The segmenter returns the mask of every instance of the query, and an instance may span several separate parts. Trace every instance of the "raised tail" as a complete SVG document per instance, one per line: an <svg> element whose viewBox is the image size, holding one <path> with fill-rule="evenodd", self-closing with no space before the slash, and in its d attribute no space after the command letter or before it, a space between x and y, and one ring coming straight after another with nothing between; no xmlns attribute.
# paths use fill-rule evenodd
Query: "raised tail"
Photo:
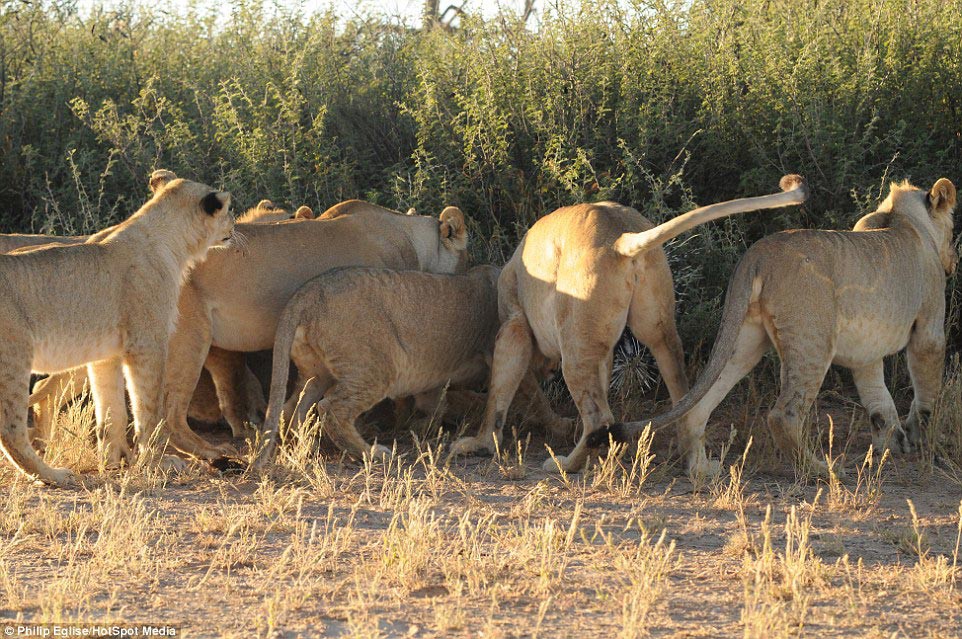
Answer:
<svg viewBox="0 0 962 639"><path fill-rule="evenodd" d="M626 442L639 434L650 425L652 432L657 432L684 418L704 397L719 378L723 370L734 354L740 330L753 296L756 273L756 261L747 255L738 265L728 288L720 329L707 365L691 389L679 402L666 413L649 419L614 424L589 434L586 444L590 448L600 448L609 444L609 439L616 442Z"/></svg>
<svg viewBox="0 0 962 639"><path fill-rule="evenodd" d="M721 218L740 213L800 204L808 198L809 190L803 178L797 174L784 175L779 184L783 193L727 201L698 208L678 216L647 231L623 234L614 243L615 251L627 257L631 257L657 246L699 225Z"/></svg>

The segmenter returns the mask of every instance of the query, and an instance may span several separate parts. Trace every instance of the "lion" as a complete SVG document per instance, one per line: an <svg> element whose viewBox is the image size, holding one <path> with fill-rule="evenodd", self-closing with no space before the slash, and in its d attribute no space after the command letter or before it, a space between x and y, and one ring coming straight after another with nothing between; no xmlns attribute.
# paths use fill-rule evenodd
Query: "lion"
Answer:
<svg viewBox="0 0 962 639"><path fill-rule="evenodd" d="M359 214L347 214L332 220L294 220L265 224L238 224L237 229L246 239L244 246L214 253L192 271L182 291L179 306L180 320L171 341L166 392L165 412L173 446L185 454L204 459L215 459L235 452L231 445L213 446L188 428L186 416L192 393L211 346L221 349L223 355L210 371L218 389L243 387L230 381L243 372L241 353L272 349L277 321L290 297L308 280L338 266L368 266L445 273L463 272L467 263L467 230L463 213L456 207L446 207L437 218L419 215L405 216L374 205L354 200L340 205ZM250 423L259 424L262 418L250 412L245 417Z"/></svg>
<svg viewBox="0 0 962 639"><path fill-rule="evenodd" d="M206 369L200 377L191 399L188 411L190 417L206 423L215 423L225 416L235 437L244 435L243 424L248 412L263 416L266 410L266 403L260 382L244 361L241 369L235 376L234 371L219 391L225 402L222 407L215 385ZM90 384L87 367L80 368L52 375L37 382L28 400L34 409L32 438L41 449L52 436L54 418L66 403L76 398ZM238 223L269 223L292 219L314 219L313 209L305 205L298 208L293 216L265 198L236 219ZM14 238L22 244L13 254L35 250L36 246L49 244L51 240L94 241L113 231L114 227L110 227L92 236L59 237L51 236L28 236L36 245L29 244L19 236L0 236L0 242L8 238ZM235 366L236 362L231 354L213 348L204 364L207 368ZM108 466L117 466L123 460L132 461L132 451L127 447L113 447L108 454ZM176 176L173 172L162 169L151 174L149 186L153 193ZM127 414L125 406L116 408L115 417L121 422L126 422ZM105 424L98 421L98 432L103 432Z"/></svg>
<svg viewBox="0 0 962 639"><path fill-rule="evenodd" d="M315 215L312 209L305 205L298 208L292 216L284 209L276 206L270 199L263 199L256 206L248 210L242 215L237 217L236 223L264 223L277 222L292 219L314 219Z"/></svg>
<svg viewBox="0 0 962 639"><path fill-rule="evenodd" d="M0 443L9 460L25 475L48 484L64 486L78 481L72 470L47 466L30 444L25 420L30 372L56 372L92 362L97 413L111 410L118 386L122 394L125 375L131 392L137 442L145 464L160 463L163 441L158 436L168 338L176 321L178 293L188 269L205 258L210 248L229 242L235 224L230 211L230 194L187 180L172 180L135 213L97 242L43 248L17 255L0 255L0 288L6 301L0 310L0 325L5 335L0 347L0 416Z"/></svg>
<svg viewBox="0 0 962 639"><path fill-rule="evenodd" d="M829 367L834 364L851 370L861 402L869 415L874 449L880 452L888 448L909 452L919 443L922 425L927 421L941 386L945 351L945 279L955 271L958 259L952 240L956 190L952 182L942 177L926 192L906 182L894 184L876 211L861 218L852 231L798 230L780 232L756 242L740 261L729 285L719 333L708 363L689 394L668 412L655 418L620 424L596 432L589 442L593 448L607 443L609 437L623 442L649 424L656 430L677 422L680 447L685 451L690 475L716 471L705 454L704 429L712 412L739 380L748 374L773 345L780 358L780 392L767 420L779 449L824 475L829 469L806 444L803 426ZM905 349L915 397L903 430L894 401L885 385L883 358Z"/></svg>
<svg viewBox="0 0 962 639"><path fill-rule="evenodd" d="M324 431L340 449L357 458L390 456L390 450L382 445L367 445L354 424L359 416L385 398L394 399L434 392L439 387L483 384L487 378L488 364L498 329L497 281L499 270L493 266L478 266L462 274L450 275L368 268L335 269L310 280L294 294L278 320L274 349L271 388L265 427L266 445L256 458L255 467L262 467L271 457L277 442L282 414L292 423L303 421L309 408L317 404L317 415L325 422ZM290 361L297 367L298 381L290 401L285 405Z"/></svg>
<svg viewBox="0 0 962 639"><path fill-rule="evenodd" d="M614 422L607 398L614 347L627 326L652 352L675 404L688 392L682 345L675 327L673 281L662 243L705 222L742 212L800 204L807 199L807 188L801 177L792 175L781 178L783 193L716 204L696 209L655 227L634 209L611 202L564 207L540 219L530 228L501 274L498 284L501 325L495 347L487 405L481 431L477 436L460 438L452 446L451 455L479 452L490 453L499 444L507 412L520 381L530 369L553 368L560 359L562 374L583 422L583 435L571 455L547 459L545 469L578 472L587 458L586 435Z"/></svg>

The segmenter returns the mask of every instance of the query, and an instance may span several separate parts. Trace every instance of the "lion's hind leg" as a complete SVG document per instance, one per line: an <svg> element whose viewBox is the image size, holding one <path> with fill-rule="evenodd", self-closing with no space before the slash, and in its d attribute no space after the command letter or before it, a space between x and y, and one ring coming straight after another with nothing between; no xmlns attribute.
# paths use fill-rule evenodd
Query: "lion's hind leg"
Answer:
<svg viewBox="0 0 962 639"><path fill-rule="evenodd" d="M503 427L509 409L520 384L529 370L534 348L534 338L530 327L523 314L518 313L504 322L498 333L495 345L490 377L489 390L482 427L479 433L473 437L463 437L454 442L451 449L451 456L479 453L494 454L496 448L500 446Z"/></svg>
<svg viewBox="0 0 962 639"><path fill-rule="evenodd" d="M282 417L280 436L280 441L286 441L294 433L299 433L308 419L310 410L322 400L326 391L334 382L333 378L328 372L324 371L316 375L308 377L299 373L294 393L288 398L281 411Z"/></svg>
<svg viewBox="0 0 962 639"><path fill-rule="evenodd" d="M550 472L579 472L587 461L589 450L587 443L588 436L597 429L610 425L615 421L608 402L607 393L610 381L613 343L616 338L610 340L612 345L606 347L601 339L594 342L583 338L576 343L562 346L562 371L565 381L573 400L577 407L583 426L582 435L578 443L568 456L559 455L544 462L543 469Z"/></svg>
<svg viewBox="0 0 962 639"><path fill-rule="evenodd" d="M373 380L353 379L347 382L339 381L326 391L322 400L318 404L318 417L321 422L324 433L329 436L336 446L353 457L360 459L369 457L377 459L388 459L391 455L391 449L376 443L372 445L366 442L356 428L356 422L360 415L371 408L386 396L388 389L386 384L380 384Z"/></svg>
<svg viewBox="0 0 962 639"><path fill-rule="evenodd" d="M816 340L800 340L799 346L788 344L783 340L778 352L781 360L779 396L768 416L768 422L777 445L787 455L823 476L828 476L828 465L808 446L804 429L805 423L833 357L833 352L818 348Z"/></svg>
<svg viewBox="0 0 962 639"><path fill-rule="evenodd" d="M682 420L677 425L678 446L687 458L687 473L692 480L710 478L720 471L720 461L709 462L705 447L705 428L712 413L739 381L743 379L756 365L771 345L763 326L750 321L742 324L737 337L733 353L716 380Z"/></svg>
<svg viewBox="0 0 962 639"><path fill-rule="evenodd" d="M673 403L678 403L688 391L689 385L685 370L684 349L675 324L675 301L672 275L664 251L659 250L646 253L643 269L632 293L627 322L635 338L648 347L656 361L660 373L666 385Z"/></svg>

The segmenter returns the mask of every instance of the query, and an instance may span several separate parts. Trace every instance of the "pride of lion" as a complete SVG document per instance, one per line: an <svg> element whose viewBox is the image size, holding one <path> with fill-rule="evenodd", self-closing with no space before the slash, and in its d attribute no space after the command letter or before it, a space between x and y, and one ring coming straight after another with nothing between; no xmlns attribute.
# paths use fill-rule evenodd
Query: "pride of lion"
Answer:
<svg viewBox="0 0 962 639"><path fill-rule="evenodd" d="M313 420L340 451L354 458L387 458L393 449L383 441L367 441L357 427L362 415L381 401L413 398L420 410L480 414L479 431L454 440L449 456L496 453L520 405L551 433L577 445L568 455L551 455L544 466L547 471L579 472L593 453L644 431L674 425L692 479L717 474L718 464L705 451L705 425L716 406L772 346L780 359L780 393L767 419L776 443L793 460L824 474L829 469L805 441L804 422L830 364L851 369L862 405L869 414L874 448L908 453L917 448L942 383L945 348L945 286L957 263L952 234L956 189L945 177L924 191L905 182L892 185L888 197L850 231L787 230L764 238L748 249L731 278L718 337L710 358L691 390L686 376L683 347L675 326L675 290L663 243L702 224L735 214L803 204L809 188L797 174L782 177L781 192L704 206L656 226L632 208L609 201L562 207L533 223L505 267L468 265L469 221L461 210L449 205L437 217L398 212L357 200L345 201L316 216L305 206L292 215L265 199L234 221L230 194L158 169L149 176L150 199L124 222L89 236L0 235L0 285L6 301L0 312L0 443L7 458L27 477L63 487L80 481L72 470L48 466L41 453L62 406L90 386L104 461L111 467L137 464L176 470L193 458L215 463L247 459L253 471L267 468L294 430ZM674 406L664 414L618 423L608 403L614 348L626 327L652 351ZM884 382L883 357L905 349L915 395L904 426ZM578 422L556 415L538 379L558 367L579 414ZM187 418L227 422L235 439L218 445L192 430ZM248 354L273 349L273 367L258 373ZM31 373L49 373L29 392ZM133 440L128 439L128 397L133 414ZM32 406L34 430L27 432Z"/></svg>

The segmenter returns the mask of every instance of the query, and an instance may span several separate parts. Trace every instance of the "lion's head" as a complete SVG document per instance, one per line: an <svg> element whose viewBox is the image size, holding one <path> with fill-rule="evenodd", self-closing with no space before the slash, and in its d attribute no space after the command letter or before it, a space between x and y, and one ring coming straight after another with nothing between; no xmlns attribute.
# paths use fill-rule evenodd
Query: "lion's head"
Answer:
<svg viewBox="0 0 962 639"><path fill-rule="evenodd" d="M946 178L939 178L928 192L911 185L908 181L892 184L888 196L879 206L876 212L865 218L884 214L902 214L913 220L915 224L930 235L936 246L943 269L949 275L954 273L958 260L953 239L953 213L956 202L956 189L953 183ZM856 227L868 228L870 224L861 222Z"/></svg>
<svg viewBox="0 0 962 639"><path fill-rule="evenodd" d="M151 201L154 205L164 207L165 215L178 215L183 216L182 224L176 226L184 233L189 252L195 258L201 258L210 247L226 245L232 238L235 220L230 211L231 197L229 192L215 190L203 184L179 178L171 171L161 169L152 173L149 182L150 188L154 195Z"/></svg>

